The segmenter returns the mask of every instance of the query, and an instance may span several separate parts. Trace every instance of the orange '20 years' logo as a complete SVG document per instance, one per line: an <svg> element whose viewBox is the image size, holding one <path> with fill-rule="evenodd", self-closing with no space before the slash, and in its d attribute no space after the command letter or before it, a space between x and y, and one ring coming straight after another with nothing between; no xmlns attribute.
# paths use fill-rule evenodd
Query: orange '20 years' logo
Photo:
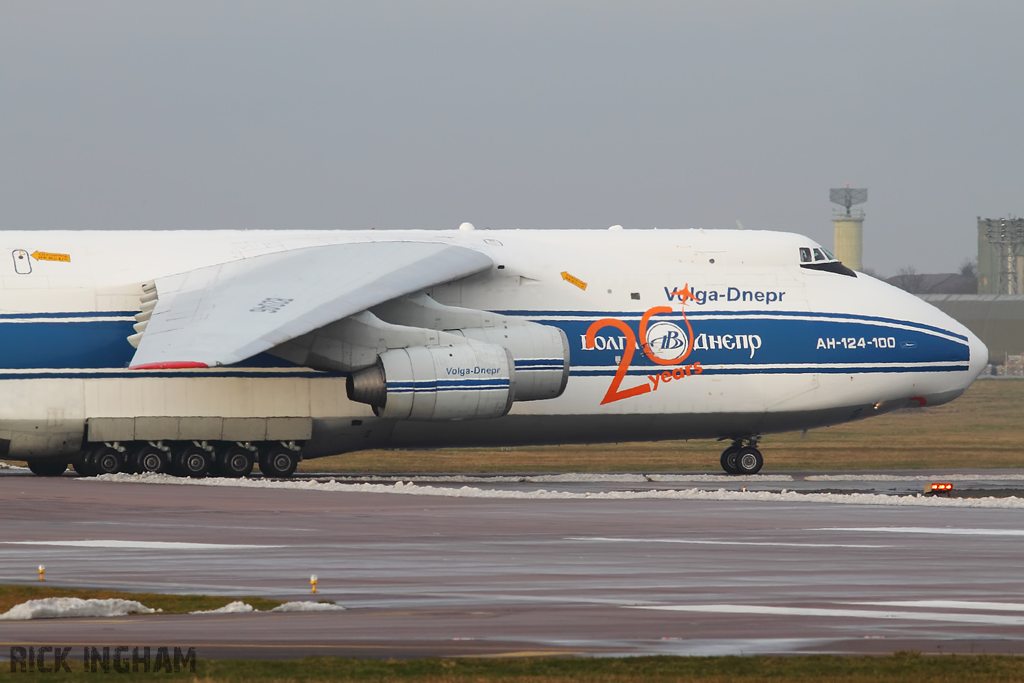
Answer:
<svg viewBox="0 0 1024 683"><path fill-rule="evenodd" d="M660 366L677 366L649 376L650 382L625 389L620 388L631 364L638 340L631 327L621 320L613 318L600 319L591 324L586 333L585 340L587 349L594 349L596 333L607 327L613 327L622 332L626 339L621 359L616 372L602 401L601 405L645 394L657 389L662 383L694 374L700 374L704 371L699 362L682 365L693 349L693 331L684 311L687 301L696 300L686 284L682 290L675 290L671 296L679 296L681 314L686 327L685 338L678 334L682 331L673 323L655 322L652 326L651 321L652 316L672 313L673 309L668 306L659 306L648 309L640 320L639 335L643 342L639 347L648 359ZM671 328L661 336L662 341L657 349L652 342L664 330L654 333L659 326Z"/></svg>

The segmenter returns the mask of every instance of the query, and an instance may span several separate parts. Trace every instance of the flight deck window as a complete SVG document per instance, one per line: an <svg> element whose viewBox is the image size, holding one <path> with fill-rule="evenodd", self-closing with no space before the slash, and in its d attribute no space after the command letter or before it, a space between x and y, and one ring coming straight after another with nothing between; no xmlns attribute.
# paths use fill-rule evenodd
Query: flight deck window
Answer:
<svg viewBox="0 0 1024 683"><path fill-rule="evenodd" d="M800 263L808 263L812 261L812 257L810 248L803 247L799 249L800 255Z"/></svg>
<svg viewBox="0 0 1024 683"><path fill-rule="evenodd" d="M827 260L823 254L820 249L815 248L814 253L815 261L822 261Z"/></svg>
<svg viewBox="0 0 1024 683"><path fill-rule="evenodd" d="M823 253L824 253L827 258L827 259L831 261L836 260L836 257L830 252L826 249L822 248Z"/></svg>

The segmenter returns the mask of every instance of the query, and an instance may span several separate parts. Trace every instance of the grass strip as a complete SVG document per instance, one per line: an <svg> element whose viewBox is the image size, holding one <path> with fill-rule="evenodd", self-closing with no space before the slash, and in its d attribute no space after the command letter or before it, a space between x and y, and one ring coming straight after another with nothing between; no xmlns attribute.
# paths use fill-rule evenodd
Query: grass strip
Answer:
<svg viewBox="0 0 1024 683"><path fill-rule="evenodd" d="M849 683L927 681L934 683L1008 681L1024 681L1024 658L986 655L923 656L918 653L902 652L890 656L692 657L471 659L367 660L323 657L294 660L203 660L199 651L195 672L130 674L126 678L179 678L200 681L288 681L305 682L328 681L422 681L428 683L494 682L567 683L573 682L618 683L684 681L713 683L794 680ZM25 680L36 676L53 678L53 674L10 673L6 665L0 668L0 680ZM82 661L68 661L72 672L62 674L61 681L96 676L82 671Z"/></svg>
<svg viewBox="0 0 1024 683"><path fill-rule="evenodd" d="M258 610L269 610L284 602L255 596L243 597L234 597L199 595L185 595L154 593L139 593L104 590L63 588L49 585L44 582L38 585L0 585L0 613L6 612L16 605L30 600L48 598L71 597L83 599L116 599L135 600L150 608L163 610L163 614L181 614L195 611L217 609L237 600L243 601Z"/></svg>
<svg viewBox="0 0 1024 683"><path fill-rule="evenodd" d="M1019 443L1024 442L1024 421L1020 418L1024 401L1024 380L986 380L975 382L964 395L950 403L932 408L909 409L827 428L765 436L760 446L765 458L764 472L917 469L971 469L1016 468L1024 466ZM629 472L720 471L719 456L726 443L704 441L672 441L539 447L441 449L426 451L381 450L356 452L301 462L299 472L392 473L561 472Z"/></svg>
<svg viewBox="0 0 1024 683"><path fill-rule="evenodd" d="M911 409L827 428L765 436L760 446L765 458L764 472L918 469L973 469L1018 468L1024 466L1020 445L1024 440L1024 420L1020 419L1024 398L1024 380L982 380L974 383L962 397L942 406ZM719 456L726 444L711 440L525 447L440 449L417 451L395 450L368 450L302 461L299 472L358 473L631 472L720 471ZM23 466L24 462L8 461Z"/></svg>

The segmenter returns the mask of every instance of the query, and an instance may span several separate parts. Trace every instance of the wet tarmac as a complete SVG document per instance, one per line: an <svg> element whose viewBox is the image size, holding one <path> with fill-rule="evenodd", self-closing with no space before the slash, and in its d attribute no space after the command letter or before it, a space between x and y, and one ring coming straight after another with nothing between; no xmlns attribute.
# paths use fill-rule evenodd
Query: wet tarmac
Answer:
<svg viewBox="0 0 1024 683"><path fill-rule="evenodd" d="M1024 511L778 501L613 499L529 500L152 484L22 476L8 471L0 475L0 505L5 526L0 541L0 583L36 583L36 566L44 564L49 585L149 592L201 593L309 600L309 576L318 574L320 595L347 607L345 612L174 616L0 622L0 643L19 644L195 646L200 657L295 657L313 654L377 657L555 654L610 655L650 654L881 653L910 649L928 652L1024 653ZM645 478L608 480L534 478L430 480L432 486L587 492L684 488L905 493L920 491L926 481L955 481L957 495L986 492L1005 497L1024 487L1024 471L798 474L775 480Z"/></svg>

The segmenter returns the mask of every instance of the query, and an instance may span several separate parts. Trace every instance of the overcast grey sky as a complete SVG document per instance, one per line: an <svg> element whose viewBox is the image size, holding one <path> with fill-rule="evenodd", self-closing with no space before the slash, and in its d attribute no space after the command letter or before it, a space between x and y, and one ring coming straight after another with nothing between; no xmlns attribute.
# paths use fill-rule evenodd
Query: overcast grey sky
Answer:
<svg viewBox="0 0 1024 683"><path fill-rule="evenodd" d="M463 221L496 228L735 227L793 230L832 246L828 188L846 183L870 188L865 227L865 265L888 275L909 264L922 271L948 271L975 254L975 218L1024 213L1024 2L918 0L870 2L795 1L607 2L596 0L288 2L0 0L0 229L341 228L453 228Z"/></svg>

